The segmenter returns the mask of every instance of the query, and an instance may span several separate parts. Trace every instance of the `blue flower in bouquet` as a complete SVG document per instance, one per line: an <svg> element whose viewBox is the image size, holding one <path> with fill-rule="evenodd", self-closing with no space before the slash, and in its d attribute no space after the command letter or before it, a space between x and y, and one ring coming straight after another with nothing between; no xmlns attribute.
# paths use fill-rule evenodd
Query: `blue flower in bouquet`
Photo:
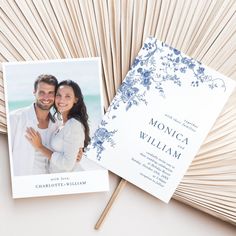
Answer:
<svg viewBox="0 0 236 236"><path fill-rule="evenodd" d="M121 98L123 101L124 102L126 102L132 97L139 91L139 89L135 87L132 87L131 85L124 82L123 83L120 87L120 89L119 89L121 93L122 93Z"/></svg>
<svg viewBox="0 0 236 236"><path fill-rule="evenodd" d="M143 79L148 78L150 77L151 73L149 70L143 70L141 74Z"/></svg>
<svg viewBox="0 0 236 236"><path fill-rule="evenodd" d="M191 59L186 58L188 57L183 57L181 60L182 63L188 65L190 60Z"/></svg>
<svg viewBox="0 0 236 236"><path fill-rule="evenodd" d="M149 70L145 70L145 69L141 71L141 84L148 89L150 88L152 76L151 78L151 71Z"/></svg>
<svg viewBox="0 0 236 236"><path fill-rule="evenodd" d="M95 136L95 139L97 144L101 143L106 139L109 137L109 132L104 128L100 128L98 129L97 129L94 136Z"/></svg>
<svg viewBox="0 0 236 236"><path fill-rule="evenodd" d="M137 72L140 73L142 73L143 69L141 66L140 68L138 68Z"/></svg>
<svg viewBox="0 0 236 236"><path fill-rule="evenodd" d="M180 53L180 51L176 49L173 49L173 51L175 55L179 55Z"/></svg>
<svg viewBox="0 0 236 236"><path fill-rule="evenodd" d="M140 61L138 58L135 58L134 62L133 63L132 67L134 67L138 65Z"/></svg>
<svg viewBox="0 0 236 236"><path fill-rule="evenodd" d="M144 43L143 49L147 50L151 50L154 45L153 44L149 42L150 43Z"/></svg>
<svg viewBox="0 0 236 236"><path fill-rule="evenodd" d="M151 83L151 77L146 77L148 78L144 78L141 83L143 86L148 88L149 90Z"/></svg>
<svg viewBox="0 0 236 236"><path fill-rule="evenodd" d="M186 73L187 67L181 67L180 70L181 73Z"/></svg>
<svg viewBox="0 0 236 236"><path fill-rule="evenodd" d="M195 64L191 62L189 62L188 66L191 70L192 69L195 67Z"/></svg>
<svg viewBox="0 0 236 236"><path fill-rule="evenodd" d="M113 147L115 144L114 139L113 141L112 137L117 130L110 131L110 132L105 128L102 127L102 128L97 129L95 133L93 138L92 139L92 147L96 149L97 155L97 159L100 160L101 158L101 154L105 149L105 147L103 146L105 142L108 143Z"/></svg>
<svg viewBox="0 0 236 236"><path fill-rule="evenodd" d="M205 70L205 68L201 67L199 67L197 71L199 74L203 74Z"/></svg>

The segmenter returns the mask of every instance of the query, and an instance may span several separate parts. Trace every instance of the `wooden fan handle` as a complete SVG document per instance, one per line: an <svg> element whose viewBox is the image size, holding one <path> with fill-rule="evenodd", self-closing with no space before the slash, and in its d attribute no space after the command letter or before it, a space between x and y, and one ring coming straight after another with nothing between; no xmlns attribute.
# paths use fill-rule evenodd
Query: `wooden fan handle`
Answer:
<svg viewBox="0 0 236 236"><path fill-rule="evenodd" d="M121 179L118 185L112 195L108 203L102 213L94 228L97 230L98 230L104 221L113 204L117 198L119 194L125 186L127 182L126 180L122 179Z"/></svg>

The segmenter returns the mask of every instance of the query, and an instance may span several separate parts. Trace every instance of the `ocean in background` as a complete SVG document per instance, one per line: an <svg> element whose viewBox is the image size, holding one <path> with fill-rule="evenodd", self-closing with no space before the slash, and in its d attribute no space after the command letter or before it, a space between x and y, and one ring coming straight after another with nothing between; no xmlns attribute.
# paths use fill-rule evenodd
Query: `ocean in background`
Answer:
<svg viewBox="0 0 236 236"><path fill-rule="evenodd" d="M100 95L88 95L83 97L87 108L87 110L89 117L90 135L91 137L95 131L100 123L103 115L102 114L102 110L101 106ZM32 104L33 100L23 100L19 101L8 101L9 111L11 111L24 107L28 106Z"/></svg>

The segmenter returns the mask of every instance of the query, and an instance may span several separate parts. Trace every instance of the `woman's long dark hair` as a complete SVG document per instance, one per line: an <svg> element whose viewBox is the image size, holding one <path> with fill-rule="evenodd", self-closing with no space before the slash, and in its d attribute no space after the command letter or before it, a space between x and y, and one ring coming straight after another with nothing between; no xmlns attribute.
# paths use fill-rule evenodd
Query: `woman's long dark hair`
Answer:
<svg viewBox="0 0 236 236"><path fill-rule="evenodd" d="M71 80L65 80L63 81L62 81L58 84L57 89L61 86L64 85L68 86L72 88L75 96L77 98L77 102L75 103L71 109L68 114L68 119L73 118L77 119L79 121L83 124L85 133L84 148L87 147L88 144L90 140L89 133L88 117L87 110L81 90L78 84L75 82ZM57 113L58 113L58 111L55 106L55 108Z"/></svg>

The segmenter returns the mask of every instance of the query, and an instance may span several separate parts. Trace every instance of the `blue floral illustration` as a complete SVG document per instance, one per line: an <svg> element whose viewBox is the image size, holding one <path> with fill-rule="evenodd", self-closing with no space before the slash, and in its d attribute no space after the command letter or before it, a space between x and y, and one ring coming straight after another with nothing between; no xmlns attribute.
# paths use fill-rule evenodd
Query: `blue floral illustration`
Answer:
<svg viewBox="0 0 236 236"><path fill-rule="evenodd" d="M150 70L140 68L138 69L139 71L137 72L140 72L141 78L141 85L142 85L148 89L146 90L149 90L152 82L152 74Z"/></svg>
<svg viewBox="0 0 236 236"><path fill-rule="evenodd" d="M120 87L119 91L121 92L121 98L123 102L127 102L132 98L136 96L136 95L139 91L139 89L134 86L132 87L133 86L128 83L124 82Z"/></svg>
<svg viewBox="0 0 236 236"><path fill-rule="evenodd" d="M161 57L163 66L161 70L166 73L166 77L171 75L175 76L175 84L177 79L178 81L177 85L181 85L181 81L179 77L178 78L177 73L184 74L188 71L191 72L192 76L192 80L190 84L190 86L197 87L201 85L206 85L212 90L217 88L220 89L226 90L226 87L223 79L219 78L213 79L211 75L208 75L205 71L205 69L200 62L197 61L192 58L188 57L183 54L178 50L171 47L165 44L163 46L169 49L169 53L166 54Z"/></svg>
<svg viewBox="0 0 236 236"><path fill-rule="evenodd" d="M200 85L207 86L210 90L219 89L226 90L224 80L219 78L214 78L207 74L206 70L201 63L185 55L178 50L158 41L154 38L148 38L145 42L140 52L134 61L129 72L118 90L116 95L106 113L105 119L102 123L100 128L96 131L91 146L97 150L97 159L100 160L102 152L105 150L104 143L107 142L113 147L115 146L114 137L117 130L109 131L106 126L110 119L116 119L120 107L124 108L126 112L132 108L141 104L147 105L146 94L148 91L152 90L158 93L161 97L165 98L165 84L167 81L173 83L173 86L181 87L184 83L197 89Z"/></svg>
<svg viewBox="0 0 236 236"><path fill-rule="evenodd" d="M141 91L138 87L140 82L138 78L136 78L134 72L136 71L130 71L126 77L125 81L122 83L117 92L117 94L113 100L106 114L107 114L108 117L111 111L117 110L120 105L121 104L125 104L125 107L126 111L130 109L133 105L139 105L140 102L144 102L145 104L147 103L145 99L145 91ZM116 115L113 114L112 119L116 118Z"/></svg>
<svg viewBox="0 0 236 236"><path fill-rule="evenodd" d="M91 141L91 142L90 146L92 146L93 149L96 149L97 157L98 160L102 159L101 158L101 154L105 149L104 144L109 142L112 147L115 145L114 139L113 141L112 137L117 131L118 130L108 131L105 127L101 127L103 126L104 126L108 123L103 120L101 123L101 126L100 128L97 129ZM88 150L92 147L89 147L85 150Z"/></svg>

